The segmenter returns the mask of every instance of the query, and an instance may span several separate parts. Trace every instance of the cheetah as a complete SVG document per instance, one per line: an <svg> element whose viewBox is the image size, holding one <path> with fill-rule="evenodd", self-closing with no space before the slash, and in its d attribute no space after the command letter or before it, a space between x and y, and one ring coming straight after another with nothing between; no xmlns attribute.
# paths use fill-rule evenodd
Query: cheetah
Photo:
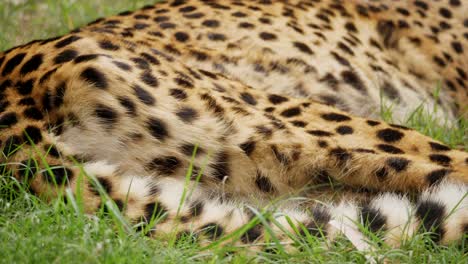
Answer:
<svg viewBox="0 0 468 264"><path fill-rule="evenodd" d="M396 247L418 232L431 231L434 242L446 244L459 240L466 234L468 225L468 155L403 126L380 121L377 113L383 98L393 103L398 124L419 103L430 109L438 107L440 117L454 124L467 116L468 48L468 3L462 1L266 0L249 1L171 0L95 21L64 36L31 42L0 53L0 162L34 193L47 201L68 193L81 196L86 212L117 209L147 235L156 237L164 234L194 232L207 241L228 237L223 243L250 244L266 240L273 235L286 245L293 244L295 237L324 236L330 241L344 232L359 248L368 248L363 238L348 235L362 227L376 233L381 232L384 243ZM272 203L286 197L308 197L310 202ZM441 87L437 97L432 90L437 84ZM343 189L334 189L334 184L342 185Z"/></svg>

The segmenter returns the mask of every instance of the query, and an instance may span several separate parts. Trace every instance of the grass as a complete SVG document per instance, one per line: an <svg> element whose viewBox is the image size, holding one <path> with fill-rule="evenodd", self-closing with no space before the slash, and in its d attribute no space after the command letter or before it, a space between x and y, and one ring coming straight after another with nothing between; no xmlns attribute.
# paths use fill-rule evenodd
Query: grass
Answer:
<svg viewBox="0 0 468 264"><path fill-rule="evenodd" d="M336 242L327 250L323 245L323 239L312 237L300 242L303 251L292 254L281 252L276 254L266 253L253 254L247 249L229 247L213 244L208 251L193 243L190 236L175 242L174 235L163 239L150 239L134 231L117 210L110 210L107 214L101 213L96 216L89 216L82 213L79 204L79 197L73 198L66 204L61 198L47 204L28 193L24 186L12 180L9 173L0 165L0 209L0 263L176 263L347 263L362 263L366 261L363 254L355 250L351 244L343 239ZM155 1L137 0L65 0L61 1L11 0L3 0L0 4L0 51L39 38L46 38L62 34L99 17L113 14L129 9L134 9ZM389 249L384 246L376 253L393 262L414 263L468 263L465 244L446 247L428 246L428 242L424 236L419 236L407 242L401 249ZM468 149L466 137L467 120L460 120L458 128L452 127L434 118L433 112L418 107L408 118L405 124L450 145ZM384 103L381 112L382 118L392 122L391 105Z"/></svg>

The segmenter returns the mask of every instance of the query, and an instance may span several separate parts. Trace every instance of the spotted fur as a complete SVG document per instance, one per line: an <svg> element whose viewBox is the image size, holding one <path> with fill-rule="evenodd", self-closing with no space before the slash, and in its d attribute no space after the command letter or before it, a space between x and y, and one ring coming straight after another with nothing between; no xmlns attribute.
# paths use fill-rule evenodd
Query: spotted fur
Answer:
<svg viewBox="0 0 468 264"><path fill-rule="evenodd" d="M0 128L1 162L14 171L16 178L30 185L31 192L50 200L65 189L81 192L88 213L113 205L104 199L108 196L124 215L154 236L175 231L182 235L193 232L207 239L218 239L250 223L250 229L243 231L236 243L252 243L264 240L267 224L283 242L292 241L286 230L300 236L323 235L332 240L342 231L339 225L362 226L375 233L383 232L383 240L394 247L418 232L431 231L433 240L445 244L460 239L467 230L468 218L467 206L468 156L405 127L376 120L382 96L394 104L396 120L401 120L422 101L431 109L437 105L440 115L454 123L459 116L466 116L468 56L468 5L462 1L341 1L337 0L241 1L174 0L96 21L61 37L35 41L0 53ZM305 196L326 202L310 206L271 206L264 211L269 222L261 222L256 214L270 201L288 195ZM349 189L346 201L333 200L334 192L330 182L337 182ZM442 85L438 97L434 97L433 90L437 82ZM84 162L83 170L76 163L77 159ZM409 199L406 194L414 194L417 199Z"/></svg>

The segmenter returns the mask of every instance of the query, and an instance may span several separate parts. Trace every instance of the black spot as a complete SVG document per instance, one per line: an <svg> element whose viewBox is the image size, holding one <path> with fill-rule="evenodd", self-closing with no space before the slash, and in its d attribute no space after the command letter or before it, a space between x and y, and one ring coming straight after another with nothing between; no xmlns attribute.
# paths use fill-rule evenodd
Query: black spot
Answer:
<svg viewBox="0 0 468 264"><path fill-rule="evenodd" d="M131 71L132 68L129 64L118 61L113 61L114 64L121 69L125 71Z"/></svg>
<svg viewBox="0 0 468 264"><path fill-rule="evenodd" d="M399 148L395 147L391 145L385 144L378 144L376 147L380 150L388 153L395 154L404 154L405 152Z"/></svg>
<svg viewBox="0 0 468 264"><path fill-rule="evenodd" d="M289 122L294 126L303 128L307 126L307 123L299 120L296 120Z"/></svg>
<svg viewBox="0 0 468 264"><path fill-rule="evenodd" d="M390 20L382 20L377 23L377 31L381 36L383 40L385 47L389 47L394 45L393 41L392 43L394 32L396 30L396 26L394 22Z"/></svg>
<svg viewBox="0 0 468 264"><path fill-rule="evenodd" d="M271 182L268 177L264 176L261 172L257 171L257 173L255 181L256 186L262 191L267 193L271 193L275 191L275 188Z"/></svg>
<svg viewBox="0 0 468 264"><path fill-rule="evenodd" d="M147 61L154 65L160 65L160 61L155 57L147 53L141 53L141 56Z"/></svg>
<svg viewBox="0 0 468 264"><path fill-rule="evenodd" d="M127 97L123 97L123 96L118 98L120 104L125 108L127 113L134 116L136 115L136 108L135 104Z"/></svg>
<svg viewBox="0 0 468 264"><path fill-rule="evenodd" d="M53 97L53 101L54 107L58 108L59 107L63 104L63 99L65 94L66 88L66 84L65 82L61 82L56 89L56 95L57 96Z"/></svg>
<svg viewBox="0 0 468 264"><path fill-rule="evenodd" d="M224 231L222 227L218 224L214 223L208 223L200 228L206 236L208 236L209 239L214 240L218 238L222 235Z"/></svg>
<svg viewBox="0 0 468 264"><path fill-rule="evenodd" d="M181 109L176 112L176 115L183 121L187 123L190 123L195 120L198 116L198 114L196 110L190 107L182 107Z"/></svg>
<svg viewBox="0 0 468 264"><path fill-rule="evenodd" d="M351 65L349 61L345 58L341 56L335 52L331 52L330 54L332 55L337 62L344 66L350 67L349 66Z"/></svg>
<svg viewBox="0 0 468 264"><path fill-rule="evenodd" d="M212 96L206 93L202 93L200 97L202 100L206 102L208 109L212 110L213 112L217 114L221 114L224 113L224 108L221 107Z"/></svg>
<svg viewBox="0 0 468 264"><path fill-rule="evenodd" d="M194 85L190 79L186 77L177 77L176 79L175 77L175 82L180 86L184 87L185 88L193 88L194 86Z"/></svg>
<svg viewBox="0 0 468 264"><path fill-rule="evenodd" d="M181 163L176 157L172 156L162 156L164 157L159 157L152 160L147 166L149 170L153 170L158 172L159 174L164 175L171 175L175 173L175 172L181 164Z"/></svg>
<svg viewBox="0 0 468 264"><path fill-rule="evenodd" d="M99 47L100 47L105 50L116 51L120 49L120 47L114 44L111 41L105 40L99 42Z"/></svg>
<svg viewBox="0 0 468 264"><path fill-rule="evenodd" d="M250 156L255 149L256 145L256 142L252 140L249 140L244 143L243 143L239 146L244 152L247 156Z"/></svg>
<svg viewBox="0 0 468 264"><path fill-rule="evenodd" d="M429 157L431 161L443 166L449 166L451 161L451 158L449 156L440 154L430 154Z"/></svg>
<svg viewBox="0 0 468 264"><path fill-rule="evenodd" d="M282 152L279 151L276 145L272 145L271 148L275 157L283 166L287 166L290 162L290 160L288 156Z"/></svg>
<svg viewBox="0 0 468 264"><path fill-rule="evenodd" d="M439 11L440 15L443 16L443 17L448 19L452 17L452 14L450 10L446 8L442 7L444 8L440 8Z"/></svg>
<svg viewBox="0 0 468 264"><path fill-rule="evenodd" d="M348 31L356 33L358 31L354 23L352 22L347 22L345 25L345 27Z"/></svg>
<svg viewBox="0 0 468 264"><path fill-rule="evenodd" d="M459 0L450 0L449 3L450 5L455 6L456 6L456 7L461 5L461 1Z"/></svg>
<svg viewBox="0 0 468 264"><path fill-rule="evenodd" d="M215 73L208 71L204 71L206 70L199 69L199 73L200 72L204 75L212 79L216 79L214 80L218 79L217 75Z"/></svg>
<svg viewBox="0 0 468 264"><path fill-rule="evenodd" d="M4 112L10 104L8 101L0 101L0 114ZM24 99L26 98L21 99L18 103L18 105L27 105L29 104L24 104L23 100L25 100L25 102L32 102L32 106L33 105L35 104L34 99L30 98Z"/></svg>
<svg viewBox="0 0 468 264"><path fill-rule="evenodd" d="M219 27L220 24L219 21L210 19L211 20L206 20L202 22L202 26L203 24L204 26L214 28Z"/></svg>
<svg viewBox="0 0 468 264"><path fill-rule="evenodd" d="M380 124L380 122L372 120L367 120L366 123L370 126L376 126Z"/></svg>
<svg viewBox="0 0 468 264"><path fill-rule="evenodd" d="M406 9L398 7L397 9L396 7L396 11L401 14L405 16L409 16L410 14L410 12Z"/></svg>
<svg viewBox="0 0 468 264"><path fill-rule="evenodd" d="M176 32L174 35L175 39L180 42L185 42L189 40L189 35L187 33L183 32Z"/></svg>
<svg viewBox="0 0 468 264"><path fill-rule="evenodd" d="M445 231L442 225L445 217L446 212L444 205L438 202L434 201L430 201L426 200L427 201L420 201L417 206L416 215L420 220L422 224L422 228L427 232L432 232L434 233L430 236L433 241L437 242L441 239L445 232Z"/></svg>
<svg viewBox="0 0 468 264"><path fill-rule="evenodd" d="M47 110L51 110L53 106L53 98L51 93L49 89L46 89L42 98L42 104L44 109Z"/></svg>
<svg viewBox="0 0 468 264"><path fill-rule="evenodd" d="M113 109L107 106L100 104L99 103L96 107L95 112L96 116L101 119L102 123L109 126L110 127L117 121L118 117L118 113Z"/></svg>
<svg viewBox="0 0 468 264"><path fill-rule="evenodd" d="M315 53L310 49L310 47L305 44L301 42L293 42L294 47L295 47L301 51L301 52L311 55Z"/></svg>
<svg viewBox="0 0 468 264"><path fill-rule="evenodd" d="M343 135L352 134L354 131L352 127L348 126L340 126L336 128L336 132L339 134Z"/></svg>
<svg viewBox="0 0 468 264"><path fill-rule="evenodd" d="M3 129L8 128L14 125L18 122L17 116L16 114L12 112L9 112L0 117L0 130Z"/></svg>
<svg viewBox="0 0 468 264"><path fill-rule="evenodd" d="M451 42L451 45L455 52L459 54L462 54L463 52L463 47L461 43L456 41L452 41L454 42Z"/></svg>
<svg viewBox="0 0 468 264"><path fill-rule="evenodd" d="M361 153L365 153L376 154L376 151L375 151L371 149L359 148L354 148L356 149L351 149L355 152Z"/></svg>
<svg viewBox="0 0 468 264"><path fill-rule="evenodd" d="M320 148L324 148L328 147L328 143L326 141L322 140L318 140L317 142Z"/></svg>
<svg viewBox="0 0 468 264"><path fill-rule="evenodd" d="M168 211L161 203L156 202L153 202L146 204L144 209L145 213L144 218L143 220L148 223L154 219L159 219L158 223L162 223L163 219L167 217Z"/></svg>
<svg viewBox="0 0 468 264"><path fill-rule="evenodd" d="M25 109L23 113L25 117L29 118L30 119L37 120L41 120L43 118L43 114L42 113L38 108L34 107L30 107L26 109Z"/></svg>
<svg viewBox="0 0 468 264"><path fill-rule="evenodd" d="M266 32L261 32L259 35L260 38L266 41L275 40L277 39L277 36L274 34Z"/></svg>
<svg viewBox="0 0 468 264"><path fill-rule="evenodd" d="M206 61L209 57L209 55L207 53L199 51L193 50L189 52L192 54L191 55L195 57L198 61ZM204 74L206 73L203 73L207 71L202 70L198 70L201 72ZM212 78L211 76L210 78Z"/></svg>
<svg viewBox="0 0 468 264"><path fill-rule="evenodd" d="M187 96L186 92L180 89L170 89L170 95L176 99L180 100L184 100L188 97Z"/></svg>
<svg viewBox="0 0 468 264"><path fill-rule="evenodd" d="M243 93L241 93L240 98L245 102L251 105L256 105L257 103L256 99L249 93L245 92Z"/></svg>
<svg viewBox="0 0 468 264"><path fill-rule="evenodd" d="M446 146L436 142L429 142L429 144L432 150L435 151L449 151L450 149L450 147Z"/></svg>
<svg viewBox="0 0 468 264"><path fill-rule="evenodd" d="M379 209L373 208L368 205L364 205L361 209L361 217L363 226L367 227L370 232L375 233L383 229L386 223L386 219L384 215L381 213Z"/></svg>
<svg viewBox="0 0 468 264"><path fill-rule="evenodd" d="M158 23L165 22L169 21L169 17L167 16L157 16L152 20Z"/></svg>
<svg viewBox="0 0 468 264"><path fill-rule="evenodd" d="M151 105L150 106L155 104L155 98L147 91L143 88L137 85L134 85L133 87L135 94L141 102L147 105Z"/></svg>
<svg viewBox="0 0 468 264"><path fill-rule="evenodd" d="M162 29L171 29L176 27L177 26L173 23L167 22L162 22L164 23L160 23L159 25L161 28Z"/></svg>
<svg viewBox="0 0 468 264"><path fill-rule="evenodd" d="M33 177L38 170L38 168L36 162L32 159L27 159L29 160L24 160L20 162L20 166L18 166L18 173L19 179L23 181L27 181Z"/></svg>
<svg viewBox="0 0 468 264"><path fill-rule="evenodd" d="M36 104L34 99L30 97L24 97L26 98L22 98L18 103L18 105L27 106L32 106ZM2 111L1 106L2 106L0 103L0 112L2 112L1 109ZM7 103L8 105L8 102L4 102Z"/></svg>
<svg viewBox="0 0 468 264"><path fill-rule="evenodd" d="M94 60L100 56L101 55L95 54L87 54L85 55L81 55L77 57L74 59L74 63L79 63L86 62Z"/></svg>
<svg viewBox="0 0 468 264"><path fill-rule="evenodd" d="M338 42L338 43L337 47L346 53L353 56L354 55L354 51L348 46L342 42Z"/></svg>
<svg viewBox="0 0 468 264"><path fill-rule="evenodd" d="M59 41L55 44L56 49L57 48L61 48L66 46L80 39L81 39L81 37L73 35Z"/></svg>
<svg viewBox="0 0 468 264"><path fill-rule="evenodd" d="M341 73L341 76L344 82L350 85L357 90L363 92L361 91L366 91L366 88L363 82L360 77L356 73L352 71L346 70Z"/></svg>
<svg viewBox="0 0 468 264"><path fill-rule="evenodd" d="M404 137L404 134L401 132L400 131L388 128L380 130L377 133L377 137L382 140L389 143L396 142L400 140Z"/></svg>
<svg viewBox="0 0 468 264"><path fill-rule="evenodd" d="M428 173L426 177L430 186L438 184L439 182L449 174L453 171L446 169L437 169L439 170L435 170L429 173Z"/></svg>
<svg viewBox="0 0 468 264"><path fill-rule="evenodd" d="M320 206L318 207L314 207L312 210L312 218L310 222L306 224L305 223L305 228L310 235L317 237L322 235L326 237L327 233L326 227L328 223L331 219L331 215L330 214L326 209L326 208ZM306 236L305 230L301 229L299 234L304 237Z"/></svg>
<svg viewBox="0 0 468 264"><path fill-rule="evenodd" d="M405 170L408 166L410 164L410 160L406 159L407 158L395 157L391 157L386 160L386 164L397 172L401 172Z"/></svg>
<svg viewBox="0 0 468 264"><path fill-rule="evenodd" d="M221 181L225 178L225 177L230 175L229 161L229 157L227 153L228 152L223 151L217 155L216 159L212 165L211 166L212 170L213 168L212 176L216 178Z"/></svg>
<svg viewBox="0 0 468 264"><path fill-rule="evenodd" d="M138 30L141 30L146 28L150 26L149 25L144 23L136 23L133 27Z"/></svg>
<svg viewBox="0 0 468 264"><path fill-rule="evenodd" d="M204 208L204 204L203 201L194 201L190 207L190 215L191 217L195 217L200 216L203 212Z"/></svg>
<svg viewBox="0 0 468 264"><path fill-rule="evenodd" d="M225 41L227 39L225 35L220 33L208 33L208 35L207 35L210 40L215 41Z"/></svg>
<svg viewBox="0 0 468 264"><path fill-rule="evenodd" d="M243 17L247 17L247 14L246 14L242 12L238 11L236 12L235 12L231 14L233 17L237 17L241 18Z"/></svg>
<svg viewBox="0 0 468 264"><path fill-rule="evenodd" d="M204 152L198 145L198 147L193 144L188 143L183 145L180 148L181 152L186 155L191 157L194 153L195 149L196 150L195 155L198 155Z"/></svg>
<svg viewBox="0 0 468 264"><path fill-rule="evenodd" d="M108 82L104 74L98 70L94 68L91 67L87 67L80 75L80 77L91 84L98 88L104 89L108 88Z"/></svg>
<svg viewBox="0 0 468 264"><path fill-rule="evenodd" d="M20 74L24 75L33 71L37 70L39 67L43 62L43 55L41 54L37 54L33 56L21 67Z"/></svg>
<svg viewBox="0 0 468 264"><path fill-rule="evenodd" d="M60 153L56 147L52 145L49 144L44 146L44 150L46 151L48 155L55 158L59 158L60 157Z"/></svg>
<svg viewBox="0 0 468 264"><path fill-rule="evenodd" d="M6 62L3 69L2 74L2 76L6 76L6 75L11 73L22 61L24 58L26 54L24 53L20 53L18 54L17 54Z"/></svg>
<svg viewBox="0 0 468 264"><path fill-rule="evenodd" d="M446 65L445 61L440 57L436 56L433 56L433 60L437 65L441 67L445 67Z"/></svg>
<svg viewBox="0 0 468 264"><path fill-rule="evenodd" d="M131 58L132 62L134 62L137 68L144 70L150 70L150 64L145 59L137 57L133 57L135 58Z"/></svg>
<svg viewBox="0 0 468 264"><path fill-rule="evenodd" d="M336 113L326 113L321 115L322 118L327 121L342 122L351 120L352 119L348 116L342 114Z"/></svg>
<svg viewBox="0 0 468 264"><path fill-rule="evenodd" d="M381 181L385 180L388 176L388 172L386 168L384 167L382 167L382 168L376 171L375 174L380 181Z"/></svg>
<svg viewBox="0 0 468 264"><path fill-rule="evenodd" d="M167 129L167 125L161 120L157 118L153 117L147 121L147 126L149 131L153 137L161 141L164 141L169 135L169 133Z"/></svg>
<svg viewBox="0 0 468 264"><path fill-rule="evenodd" d="M98 177L96 178L99 183L105 192L105 193L110 194L111 194L113 187L112 189L112 184L108 179L100 177ZM99 196L100 194L100 193L97 187L93 186L90 186L90 192L91 190L94 194Z"/></svg>
<svg viewBox="0 0 468 264"><path fill-rule="evenodd" d="M399 99L400 97L400 95L397 89L389 82L387 82L385 81L382 86L382 89L385 95L389 98L393 100Z"/></svg>
<svg viewBox="0 0 468 264"><path fill-rule="evenodd" d="M73 172L69 169L60 165L50 165L49 169L45 170L42 174L44 178L45 181L50 184L54 184L61 185L71 180L73 176Z"/></svg>
<svg viewBox="0 0 468 264"><path fill-rule="evenodd" d="M17 91L22 95L28 95L32 92L34 84L34 79L29 79L29 80L22 82L21 81L16 84Z"/></svg>
<svg viewBox="0 0 468 264"><path fill-rule="evenodd" d="M289 99L283 96L274 94L270 94L268 97L268 99L271 103L275 105L283 103L288 101Z"/></svg>
<svg viewBox="0 0 468 264"><path fill-rule="evenodd" d="M242 242L246 244L251 243L252 243L259 238L262 234L262 226L259 224L255 224L255 225L246 231L240 238Z"/></svg>
<svg viewBox="0 0 468 264"><path fill-rule="evenodd" d="M415 1L414 2L415 6L419 7L425 10L428 10L429 7L428 4L423 1L417 0Z"/></svg>
<svg viewBox="0 0 468 264"><path fill-rule="evenodd" d="M255 28L255 25L251 23L246 22L242 22L241 23L240 22L238 26L239 28L250 29Z"/></svg>
<svg viewBox="0 0 468 264"><path fill-rule="evenodd" d="M74 59L78 56L78 52L74 50L68 49L67 49L58 54L54 59L54 63L57 64L68 62Z"/></svg>
<svg viewBox="0 0 468 264"><path fill-rule="evenodd" d="M301 109L298 107L294 107L287 109L281 112L281 115L284 117L292 117L297 116L301 114Z"/></svg>
<svg viewBox="0 0 468 264"><path fill-rule="evenodd" d="M151 16L140 14L138 14L134 16L135 19L142 20L149 19L150 17ZM106 21L106 24L120 24L120 21L116 20L112 21L110 21L114 23L109 23L109 21ZM154 8L151 6L146 6L146 9L144 8L142 8L142 10L146 10L150 9Z"/></svg>
<svg viewBox="0 0 468 264"><path fill-rule="evenodd" d="M153 87L157 87L159 84L159 83L156 77L149 71L145 71L141 74L140 78L142 81L143 82L148 85Z"/></svg>
<svg viewBox="0 0 468 264"><path fill-rule="evenodd" d="M342 148L338 147L338 148L331 149L329 153L330 153L330 155L334 157L342 164L344 164L344 163L352 158L352 154L350 153L346 150Z"/></svg>
<svg viewBox="0 0 468 264"><path fill-rule="evenodd" d="M193 19L197 19L201 18L205 16L205 14L200 12L194 12L196 13L184 14L185 19L186 18Z"/></svg>
<svg viewBox="0 0 468 264"><path fill-rule="evenodd" d="M312 136L324 137L328 137L333 135L333 133L321 130L307 130L306 132L309 134L314 135Z"/></svg>
<svg viewBox="0 0 468 264"><path fill-rule="evenodd" d="M0 85L0 93L4 92L7 88L13 86L11 81L7 79L8 80L3 81Z"/></svg>
<svg viewBox="0 0 468 264"><path fill-rule="evenodd" d="M6 139L4 145L5 143L5 145L2 150L3 155L6 157L8 157L16 152L23 142L21 138L15 135L13 135Z"/></svg>

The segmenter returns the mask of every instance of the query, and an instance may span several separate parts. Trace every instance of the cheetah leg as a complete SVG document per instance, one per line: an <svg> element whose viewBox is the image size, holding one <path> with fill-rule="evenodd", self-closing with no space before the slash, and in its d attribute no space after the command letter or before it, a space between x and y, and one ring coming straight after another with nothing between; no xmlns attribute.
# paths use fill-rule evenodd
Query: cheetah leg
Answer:
<svg viewBox="0 0 468 264"><path fill-rule="evenodd" d="M2 162L9 169L14 169L16 179L30 181L32 191L50 199L59 195L67 188L77 195L82 195L86 212L94 212L103 205L102 191L106 192L126 217L155 236L175 232L191 232L199 235L208 241L216 239L224 243L255 244L272 241L287 249L296 241L298 235L306 236L310 233L314 235L325 234L331 241L342 231L359 247L366 249L366 241L356 232L350 234L349 230L358 230L363 225L367 225L371 231L386 229L385 240L394 245L398 245L402 239L415 233L420 225L436 233L435 239L443 243L459 239L465 230L468 217L467 187L444 182L421 194L418 204L412 205L406 198L390 194L380 196L365 206L350 202L307 210L279 208L271 207L267 214L271 217L263 217L260 210L241 202L225 201L192 181L187 181L183 178L167 177L157 178L120 175L116 167L107 165L102 162L85 163L83 167L76 166L65 156L67 152L73 154L63 144L54 142L53 138L48 132L39 130L35 135L30 127L19 134L2 134ZM96 188L96 184L83 174L93 176L102 188Z"/></svg>
<svg viewBox="0 0 468 264"><path fill-rule="evenodd" d="M119 209L141 229L148 231L150 235L155 236L171 233L184 234L189 233L194 234L206 242L216 240L220 243L246 244L257 245L259 250L267 243L278 244L288 250L300 239L308 235L325 236L330 241L336 238L340 233L344 233L359 250L371 250L372 246L362 234L363 228L375 234L382 231L384 241L393 246L397 246L420 231L432 231L432 240L445 244L458 240L463 236L468 221L468 209L467 186L461 186L444 181L440 185L432 187L419 195L418 202L414 203L404 196L388 193L377 196L365 205L349 201L334 204L317 206L303 210L298 206L294 207L278 205L271 205L262 210L244 201L227 200L220 197L216 192L210 191L202 185L189 179L169 177L163 177L156 180L152 177L142 177L129 175L116 177L113 168L104 169L100 162L85 166L87 173L100 175L99 181L105 183L109 196L119 204L126 201Z"/></svg>
<svg viewBox="0 0 468 264"><path fill-rule="evenodd" d="M439 183L445 179L464 184L468 184L468 157L466 152L454 150L438 142L411 129L348 115L333 108L300 100L290 99L277 109L278 113L294 114L294 117L273 120L278 126L293 122L304 127L282 133L281 130L268 139L255 135L240 144L265 177L269 178L273 186L288 184L295 189L300 188L307 182L317 182L322 176L329 177L346 185L380 191L419 192Z"/></svg>

